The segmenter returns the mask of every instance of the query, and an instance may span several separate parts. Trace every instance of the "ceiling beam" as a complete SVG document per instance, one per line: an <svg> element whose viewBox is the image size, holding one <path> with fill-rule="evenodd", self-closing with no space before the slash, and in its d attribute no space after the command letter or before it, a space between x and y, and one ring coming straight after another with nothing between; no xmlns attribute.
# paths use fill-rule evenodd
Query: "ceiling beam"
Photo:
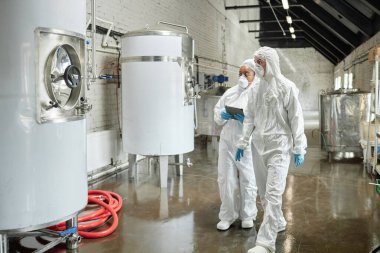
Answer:
<svg viewBox="0 0 380 253"><path fill-rule="evenodd" d="M316 40L326 48L329 48L329 51L334 52L333 55L335 55L340 58L343 58L351 52L351 48L343 43L338 39L329 33L328 31L326 32L321 31L315 28L306 22L302 22L302 23L295 25L304 31L308 36L313 38Z"/></svg>
<svg viewBox="0 0 380 253"><path fill-rule="evenodd" d="M348 4L360 12L366 17L369 19L372 19L375 14L376 16L376 12L372 8L368 6L364 3L363 4L363 0L345 0Z"/></svg>
<svg viewBox="0 0 380 253"><path fill-rule="evenodd" d="M319 5L327 11L326 7L327 8L333 8L342 16L346 19L354 26L365 35L369 38L373 33L373 29L371 21L360 12L347 3L347 2L339 0L326 0L322 2ZM337 18L339 21L339 15Z"/></svg>
<svg viewBox="0 0 380 253"><path fill-rule="evenodd" d="M233 6L225 6L225 10L229 10L246 9L260 8L265 9L270 9L270 6L266 5L237 5ZM302 5L298 4L290 4L289 6L290 8L295 7L299 7ZM283 8L283 6L281 5L272 5L273 8Z"/></svg>
<svg viewBox="0 0 380 253"><path fill-rule="evenodd" d="M303 48L312 47L312 46L309 42L304 39L299 39L295 40L291 39L285 40L263 40L259 39L259 42L260 46L268 46L274 48Z"/></svg>
<svg viewBox="0 0 380 253"><path fill-rule="evenodd" d="M380 15L380 1L378 0L361 0L361 2L368 6L370 8L375 12L376 12L377 15Z"/></svg>
<svg viewBox="0 0 380 253"><path fill-rule="evenodd" d="M296 30L300 30L303 32L296 32L296 40L303 36L307 36L313 38L314 43L312 44L318 44L320 49L321 48L330 54L329 55L334 57L334 59L343 59L346 55L346 54L340 51L338 47L330 42L325 40L326 39L319 36L319 35L311 31L311 29L305 26L307 25L303 24L302 25L304 26L298 26L297 24L296 28L301 28ZM271 38L272 40L281 39L279 38L272 38L274 37L282 37L280 38L282 39L288 39L292 38L289 35L285 36L280 36L281 32L280 30L276 33L260 33L260 38L267 38L273 37Z"/></svg>
<svg viewBox="0 0 380 253"><path fill-rule="evenodd" d="M240 20L239 23L277 23L277 20L275 19L271 20L257 19L255 20ZM295 19L291 21L295 22L301 22L304 20L300 19ZM286 20L279 20L279 22L286 22Z"/></svg>
<svg viewBox="0 0 380 253"><path fill-rule="evenodd" d="M323 50L328 53L330 58L333 57L333 59L342 59L351 52L351 48L340 40L327 30L320 26L316 21L309 17L309 22L301 21L303 22L297 22L292 24L294 28L299 28L297 29L303 30L305 36L308 36L309 41L312 40L313 42L312 46L319 45L319 50ZM271 24L263 24L260 28L265 30L266 29L272 30L274 26ZM278 14L280 18L285 14L279 11L280 10L275 10ZM269 16L261 10L260 15ZM294 17L298 19L299 17L295 15ZM316 25L319 29L314 28Z"/></svg>
<svg viewBox="0 0 380 253"><path fill-rule="evenodd" d="M301 19L295 19L298 21L292 24L293 27L298 28L297 30L299 31L301 30L307 33L312 37L316 37L326 45L325 47L331 47L335 49L332 51L337 51L337 55L341 57L348 55L352 51L350 46L345 44L335 36L323 27L319 26L317 22L310 18L308 18L308 23ZM274 24L277 20L268 20L271 22L264 22L259 29L264 31L269 30L267 31L273 30L274 26L269 24ZM282 22L286 22L283 19ZM288 32L288 29L285 30ZM281 15L283 14L278 13Z"/></svg>
<svg viewBox="0 0 380 253"><path fill-rule="evenodd" d="M314 45L312 41L307 37L302 39L297 38L296 40L291 39L285 40L271 40L259 39L260 46L267 46L275 48L299 48L312 47L324 57L333 64L335 65L339 62L335 58L316 45Z"/></svg>
<svg viewBox="0 0 380 253"><path fill-rule="evenodd" d="M270 30L263 29L259 30L248 30L249 33L259 32L262 33L276 33L274 32L282 33L282 30ZM296 30L295 28L295 32L301 32L304 30Z"/></svg>
<svg viewBox="0 0 380 253"><path fill-rule="evenodd" d="M289 39L293 39L294 41L294 39L288 36L255 36L255 39L259 39L274 40L282 40L284 39L288 40ZM305 38L302 36L296 36L296 38L301 39Z"/></svg>
<svg viewBox="0 0 380 253"><path fill-rule="evenodd" d="M353 49L354 49L360 44L360 40L357 35L350 30L345 26L339 22L335 20L335 18L329 14L325 12L322 8L310 0L302 1L303 5L298 8L289 8L288 12L294 17L295 16L305 20L308 23L312 17L313 20L317 21L319 25L317 27L319 30L322 26L324 27L347 44ZM305 11L311 17L307 21L306 18L308 15L305 15ZM275 2L273 3L282 4L277 0L271 0ZM275 11L279 12L276 8ZM310 11L313 10L313 12Z"/></svg>
<svg viewBox="0 0 380 253"><path fill-rule="evenodd" d="M348 44L354 49L359 46L361 42L357 35L350 30L348 28L338 21L331 15L318 5L312 1L308 0L303 1L304 10L306 10L312 17L342 40ZM313 12L310 11L313 10Z"/></svg>
<svg viewBox="0 0 380 253"><path fill-rule="evenodd" d="M334 59L337 63L339 60L344 58L344 55L342 55L338 52L332 48L321 41L312 36L308 35L310 34L305 34L305 38L315 47L316 47L324 52Z"/></svg>
<svg viewBox="0 0 380 253"><path fill-rule="evenodd" d="M327 52L323 50L317 45L313 42L312 38L306 37L305 39L313 46L316 51L317 51L322 55L328 60L335 65L340 61L338 60L333 56L332 56Z"/></svg>

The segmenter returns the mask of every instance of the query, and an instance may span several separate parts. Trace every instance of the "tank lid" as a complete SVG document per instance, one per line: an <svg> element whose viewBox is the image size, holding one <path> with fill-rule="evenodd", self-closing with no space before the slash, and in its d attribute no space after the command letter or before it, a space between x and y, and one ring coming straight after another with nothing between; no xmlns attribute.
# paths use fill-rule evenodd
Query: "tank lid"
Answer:
<svg viewBox="0 0 380 253"><path fill-rule="evenodd" d="M126 32L122 37L142 36L149 35L174 36L178 36L191 37L188 33L188 28L185 26L169 23L160 21L156 24L152 26L147 25L142 29Z"/></svg>

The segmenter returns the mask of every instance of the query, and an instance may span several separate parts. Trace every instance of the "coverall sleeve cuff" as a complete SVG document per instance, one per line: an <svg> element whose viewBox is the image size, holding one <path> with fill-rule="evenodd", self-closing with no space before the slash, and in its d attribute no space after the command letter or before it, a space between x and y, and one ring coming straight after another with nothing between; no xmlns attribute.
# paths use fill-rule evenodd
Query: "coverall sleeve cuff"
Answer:
<svg viewBox="0 0 380 253"><path fill-rule="evenodd" d="M306 149L304 148L294 148L293 152L294 154L298 154L305 155L306 153Z"/></svg>
<svg viewBox="0 0 380 253"><path fill-rule="evenodd" d="M239 140L236 146L237 148L245 150L248 146L249 144L249 142L244 140Z"/></svg>

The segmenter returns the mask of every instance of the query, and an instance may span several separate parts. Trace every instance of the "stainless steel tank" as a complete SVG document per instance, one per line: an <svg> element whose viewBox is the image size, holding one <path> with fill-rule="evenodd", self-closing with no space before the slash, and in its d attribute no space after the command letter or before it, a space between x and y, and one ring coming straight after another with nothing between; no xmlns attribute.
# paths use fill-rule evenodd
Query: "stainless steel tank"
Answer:
<svg viewBox="0 0 380 253"><path fill-rule="evenodd" d="M122 63L123 85L122 89L123 125L123 147L126 152L131 154L154 155L170 155L186 153L194 150L194 110L192 86L194 48L194 41L188 33L186 27L168 26L164 21L154 27L126 33L122 38ZM181 31L185 27L186 31Z"/></svg>
<svg viewBox="0 0 380 253"><path fill-rule="evenodd" d="M362 149L359 142L361 138L361 122L369 122L370 110L371 94L368 92L364 92L354 89L347 90L341 90L329 92L321 92L320 97L321 134L322 138L322 149L328 152L330 161L333 153L339 153L338 157L347 158L356 157L360 156Z"/></svg>
<svg viewBox="0 0 380 253"><path fill-rule="evenodd" d="M86 20L86 1L78 1L74 0L54 2L47 0L25 1L13 0L11 1L0 1L0 23L8 25L0 25L0 119L0 158L1 162L0 177L0 235L20 231L28 231L49 226L72 218L87 205L86 142L86 118L81 112L80 101L85 98L82 75L84 72Z"/></svg>

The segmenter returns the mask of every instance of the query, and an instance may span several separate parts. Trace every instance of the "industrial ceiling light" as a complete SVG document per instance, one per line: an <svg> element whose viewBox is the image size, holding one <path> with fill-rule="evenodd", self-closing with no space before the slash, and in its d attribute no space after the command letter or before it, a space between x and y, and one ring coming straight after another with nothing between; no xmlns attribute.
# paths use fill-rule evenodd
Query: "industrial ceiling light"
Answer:
<svg viewBox="0 0 380 253"><path fill-rule="evenodd" d="M291 37L294 39L296 39L296 35L294 34L295 33L291 34Z"/></svg>
<svg viewBox="0 0 380 253"><path fill-rule="evenodd" d="M295 31L293 27L291 25L289 28L290 33L292 33L292 35Z"/></svg>
<svg viewBox="0 0 380 253"><path fill-rule="evenodd" d="M286 10L290 8L289 7L288 0L282 0L282 4L284 9Z"/></svg>
<svg viewBox="0 0 380 253"><path fill-rule="evenodd" d="M292 20L291 16L287 15L286 18L286 20L288 24L292 24Z"/></svg>

